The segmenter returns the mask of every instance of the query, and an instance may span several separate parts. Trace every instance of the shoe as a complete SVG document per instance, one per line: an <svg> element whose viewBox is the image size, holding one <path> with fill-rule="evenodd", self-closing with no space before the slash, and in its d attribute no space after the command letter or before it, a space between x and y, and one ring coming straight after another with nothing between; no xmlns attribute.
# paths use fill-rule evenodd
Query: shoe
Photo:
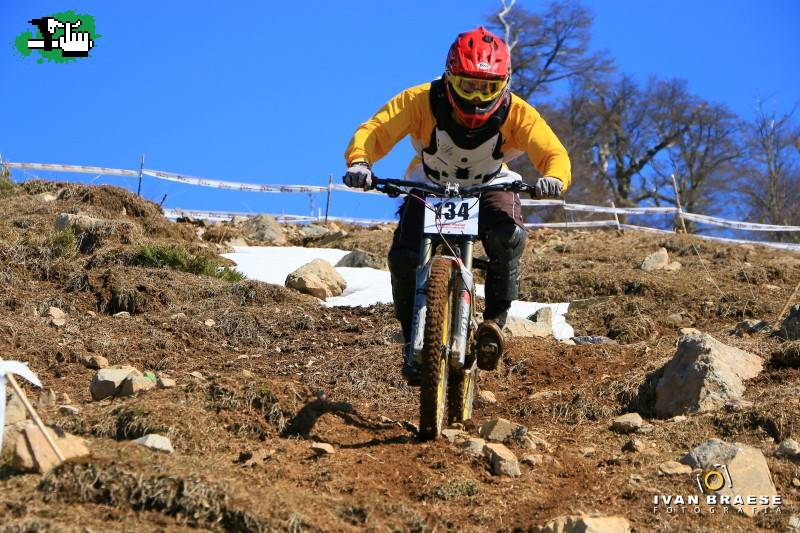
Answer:
<svg viewBox="0 0 800 533"><path fill-rule="evenodd" d="M410 364L404 362L402 366L401 373L406 382L408 386L413 387L417 387L421 386L421 378L422 374L420 365L418 363L414 362Z"/></svg>
<svg viewBox="0 0 800 533"><path fill-rule="evenodd" d="M496 370L500 358L505 352L505 345L504 336L500 327L494 320L488 320L481 323L478 328L476 334L476 342L477 364L478 368L482 370L491 371Z"/></svg>
<svg viewBox="0 0 800 533"><path fill-rule="evenodd" d="M419 387L421 384L422 369L420 364L412 358L412 354L411 352L412 348L411 343L406 343L404 347L403 358L403 363L401 373L409 386L414 387Z"/></svg>

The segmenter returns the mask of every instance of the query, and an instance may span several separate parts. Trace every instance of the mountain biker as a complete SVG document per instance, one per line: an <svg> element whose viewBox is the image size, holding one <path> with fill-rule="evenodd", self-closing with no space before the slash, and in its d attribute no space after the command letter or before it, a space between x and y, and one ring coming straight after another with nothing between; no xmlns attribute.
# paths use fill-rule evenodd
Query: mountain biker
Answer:
<svg viewBox="0 0 800 533"><path fill-rule="evenodd" d="M350 187L368 189L372 186L371 165L386 155L396 143L409 134L417 154L406 171L405 180L441 184L454 182L465 186L521 180L520 175L508 169L505 163L525 152L542 176L535 181L536 197L557 197L566 190L571 180L569 159L566 150L545 121L533 107L510 91L510 53L504 41L482 27L458 35L448 51L444 75L431 82L406 89L394 97L371 118L356 130L345 152L347 170L343 181ZM521 258L527 241L518 193L494 191L482 194L479 206L479 235L489 259L486 275L484 320L476 332L479 369L493 370L504 351L503 327L512 301L518 297ZM396 317L400 321L406 345L402 374L411 385L419 385L420 365L409 358L415 283L425 206L419 199L423 194L413 189L398 211L400 218L388 256Z"/></svg>

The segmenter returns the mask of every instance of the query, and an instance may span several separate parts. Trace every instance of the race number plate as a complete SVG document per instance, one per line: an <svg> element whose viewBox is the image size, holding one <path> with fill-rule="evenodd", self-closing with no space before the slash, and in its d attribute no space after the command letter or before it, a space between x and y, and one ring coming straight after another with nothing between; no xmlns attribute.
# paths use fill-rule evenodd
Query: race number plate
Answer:
<svg viewBox="0 0 800 533"><path fill-rule="evenodd" d="M424 233L430 234L478 235L479 203L478 198L442 198L430 196L425 199L431 208L425 208Z"/></svg>

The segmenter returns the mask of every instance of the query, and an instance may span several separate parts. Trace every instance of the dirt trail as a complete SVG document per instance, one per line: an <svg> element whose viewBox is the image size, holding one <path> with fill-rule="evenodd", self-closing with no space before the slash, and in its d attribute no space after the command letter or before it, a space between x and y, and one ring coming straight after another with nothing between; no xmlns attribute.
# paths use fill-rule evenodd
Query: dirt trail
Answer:
<svg viewBox="0 0 800 533"><path fill-rule="evenodd" d="M166 221L156 206L117 188L34 182L0 198L0 351L4 358L26 361L48 387L68 395L81 414L61 414L57 408L41 409L46 421L87 439L92 458L61 466L44 478L0 467L0 531L102 531L110 524L123 531L247 530L402 531L464 530L523 531L557 516L583 511L626 516L636 531L751 531L757 527L781 532L798 505L800 465L773 455L777 441L800 432L800 370L770 363L781 341L766 335L734 337L734 326L744 318L773 319L800 278L800 255L757 247L734 247L691 238L605 232L532 231L523 280L523 298L538 301L580 301L567 316L578 334L610 336L620 344L569 346L550 339L515 339L498 372L482 374L480 389L494 392L498 403L476 407L476 424L500 416L522 424L549 444L544 465L522 465L522 476L513 479L494 477L485 461L468 455L446 441L417 443L411 425L417 423L417 390L406 387L399 373L400 347L392 340L399 330L388 305L360 308L324 308L313 299L280 287L210 275L226 263L216 255L226 248L198 238L195 225ZM693 493L691 478L658 476L658 463L675 459L710 436L762 448L784 504L784 514L756 517L653 513L652 499L655 494ZM652 419L652 374L673 355L679 328L693 326L765 359L765 371L748 385L745 396L753 406L671 421ZM88 388L94 372L81 362L92 355L176 378L177 388L152 390L138 396L93 402ZM636 409L654 426L651 433L638 436L648 448L639 454L621 451L629 437L608 431L611 417ZM53 231L56 215L64 212L114 220L118 229L70 236ZM384 228L355 231L325 245L385 252L391 233ZM637 268L642 258L663 245L684 267L673 273L647 273ZM177 451L164 455L130 442L148 432L168 435ZM68 313L65 327L51 326L41 313L53 305ZM154 251L186 250L186 257L153 264ZM336 454L318 457L310 448L312 440L333 444ZM527 451L513 442L509 447L521 458Z"/></svg>

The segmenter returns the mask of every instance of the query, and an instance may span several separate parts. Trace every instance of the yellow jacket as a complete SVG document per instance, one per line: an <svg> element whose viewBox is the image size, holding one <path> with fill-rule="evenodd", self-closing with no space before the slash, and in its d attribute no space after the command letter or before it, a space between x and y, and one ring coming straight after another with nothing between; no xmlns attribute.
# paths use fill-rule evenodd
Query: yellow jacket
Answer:
<svg viewBox="0 0 800 533"><path fill-rule="evenodd" d="M394 97L371 118L356 130L345 152L346 161L348 165L360 160L373 164L387 154L395 144L410 133L413 145L419 154L431 137L435 122L429 99L430 83L425 83L405 90ZM541 175L558 178L563 182L563 191L568 188L571 180L570 163L567 151L545 121L533 107L513 93L508 115L500 130L503 139L502 150L506 162L525 152ZM409 168L415 166L420 160L418 155L411 163Z"/></svg>

